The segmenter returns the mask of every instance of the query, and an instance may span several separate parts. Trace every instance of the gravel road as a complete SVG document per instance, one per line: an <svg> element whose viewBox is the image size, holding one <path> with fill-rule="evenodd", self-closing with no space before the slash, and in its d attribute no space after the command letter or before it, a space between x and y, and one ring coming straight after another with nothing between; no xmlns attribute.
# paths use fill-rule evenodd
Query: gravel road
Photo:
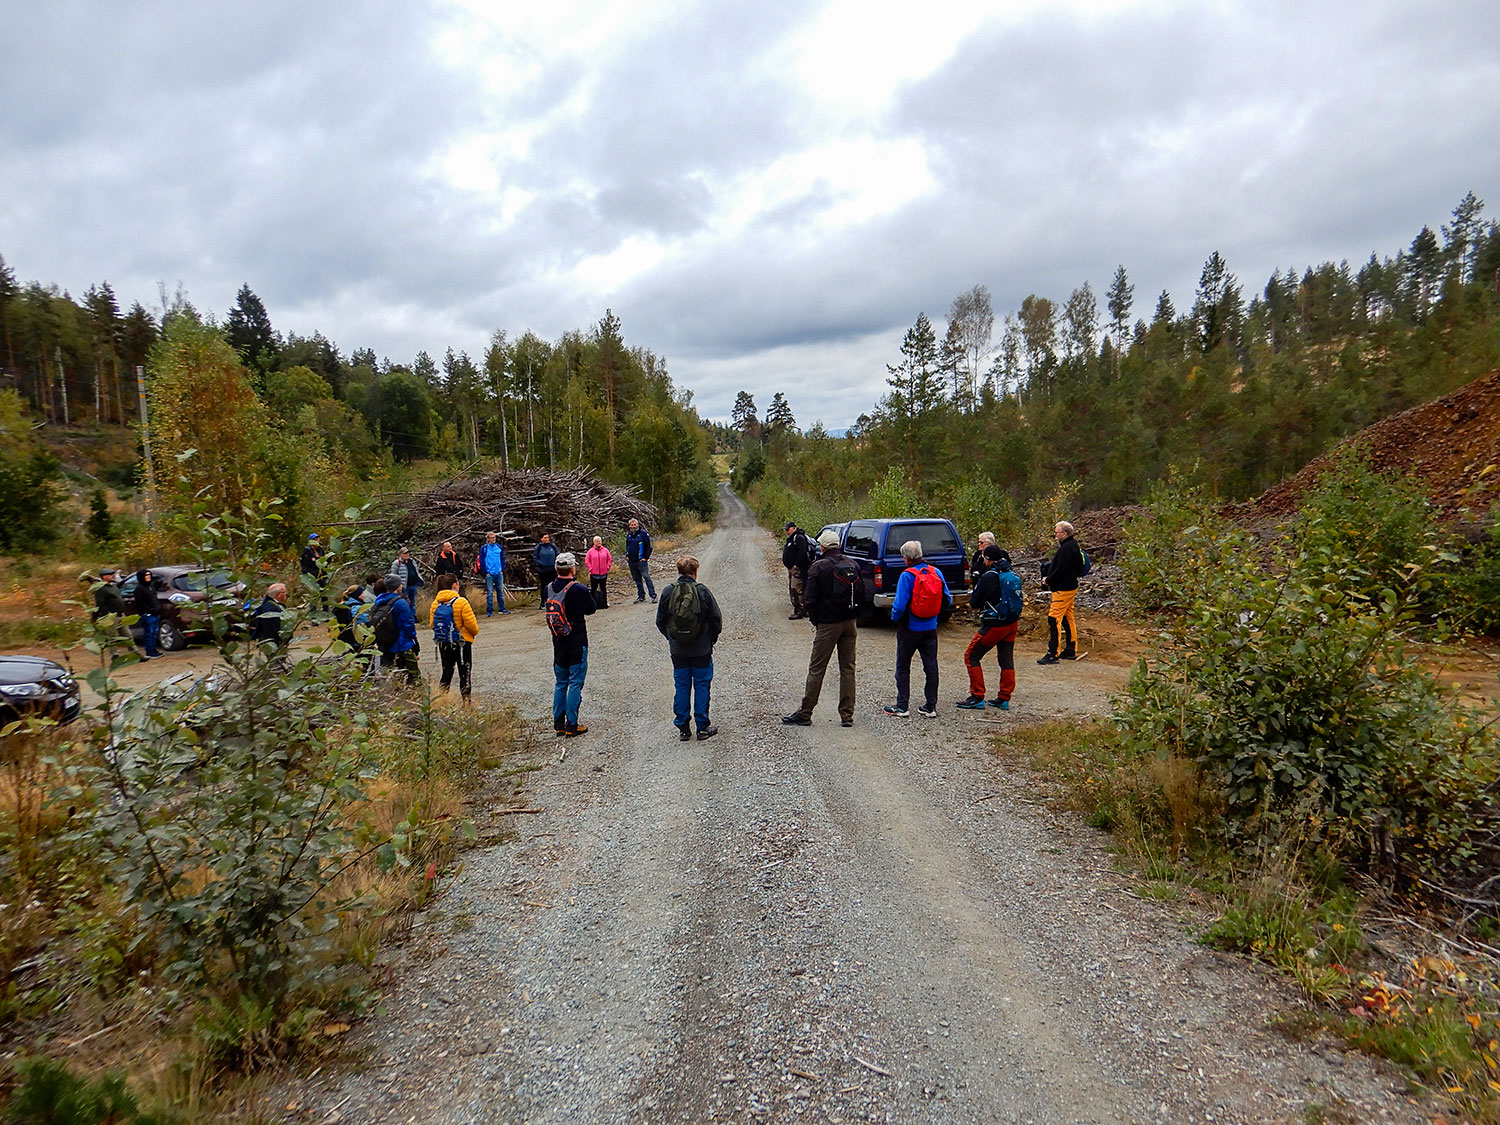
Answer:
<svg viewBox="0 0 1500 1125"><path fill-rule="evenodd" d="M798 702L811 642L807 623L789 621L776 544L727 490L717 530L697 544L702 579L721 601L727 626L716 652L713 715L722 733L711 741L679 743L671 721L671 670L651 605L634 606L617 578L612 606L591 619L590 667L581 717L592 729L578 740L539 739L526 791L544 814L519 817L514 843L474 851L397 959L383 1012L353 1034L356 1064L319 1072L283 1095L286 1120L326 1122L1139 1122L1428 1121L1394 1072L1325 1046L1293 1044L1265 1029L1268 1016L1293 1002L1282 983L1253 967L1195 944L1178 907L1136 899L1096 832L1034 804L1028 779L997 760L986 744L998 727L951 707L966 692L960 664L966 629L944 629L940 718L891 720L893 633L877 626L862 631L856 726L837 724L835 667L810 729L778 723ZM488 620L476 649L475 693L512 700L550 726L550 645L538 612ZM1101 713L1126 670L1099 660L1040 669L1023 643L1015 710L1000 722Z"/></svg>

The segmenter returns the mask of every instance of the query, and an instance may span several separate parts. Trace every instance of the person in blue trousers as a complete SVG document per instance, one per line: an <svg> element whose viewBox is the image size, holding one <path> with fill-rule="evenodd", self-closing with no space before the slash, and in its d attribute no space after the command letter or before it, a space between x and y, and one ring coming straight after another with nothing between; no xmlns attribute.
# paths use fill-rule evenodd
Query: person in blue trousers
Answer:
<svg viewBox="0 0 1500 1125"><path fill-rule="evenodd" d="M486 541L476 556L475 570L483 576L486 596L486 617L492 616L498 603L499 613L510 614L504 599L504 579L505 557L503 544L499 542L496 532L491 531L486 534Z"/></svg>
<svg viewBox="0 0 1500 1125"><path fill-rule="evenodd" d="M565 634L548 614L554 652L555 687L553 703L554 727L557 736L578 737L589 729L578 720L582 689L587 675L588 638L586 617L596 612L596 603L587 586L575 580L576 558L569 552L555 557L556 577L544 592L547 600L557 600L561 605L566 627Z"/></svg>
<svg viewBox="0 0 1500 1125"><path fill-rule="evenodd" d="M707 586L697 582L699 560L688 554L677 561L679 577L676 583L663 591L656 615L657 629L668 639L674 679L674 722L682 742L692 738L689 723L690 717L696 724L698 740L706 740L719 732L709 717L710 687L713 676L713 648L722 630L722 611Z"/></svg>
<svg viewBox="0 0 1500 1125"><path fill-rule="evenodd" d="M626 540L626 556L630 574L637 584L638 594L636 605L644 602L649 594L651 602L657 603L657 595L649 571L649 559L652 552L652 541L648 531L642 527L636 519L630 519L628 525L628 532Z"/></svg>

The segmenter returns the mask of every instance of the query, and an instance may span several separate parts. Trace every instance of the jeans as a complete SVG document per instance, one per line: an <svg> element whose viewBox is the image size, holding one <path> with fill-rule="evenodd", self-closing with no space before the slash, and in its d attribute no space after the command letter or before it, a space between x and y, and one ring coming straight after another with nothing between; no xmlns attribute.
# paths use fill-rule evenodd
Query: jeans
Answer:
<svg viewBox="0 0 1500 1125"><path fill-rule="evenodd" d="M680 728L688 727L690 715L695 720L699 731L709 726L710 687L713 676L713 668L711 663L704 667L674 667L673 674L675 688L674 703L674 724Z"/></svg>
<svg viewBox="0 0 1500 1125"><path fill-rule="evenodd" d="M895 677L897 693L896 707L905 708L909 706L911 661L914 653L920 653L925 676L924 691L925 706L929 709L936 709L938 686L937 629L913 631L902 626L897 628Z"/></svg>
<svg viewBox="0 0 1500 1125"><path fill-rule="evenodd" d="M472 660L472 643L466 640L455 642L437 642L441 665L440 689L444 692L449 691L455 667L458 671L460 692L463 699L468 700L470 696Z"/></svg>
<svg viewBox="0 0 1500 1125"><path fill-rule="evenodd" d="M555 730L572 729L577 727L581 694L587 671L587 650L585 646L577 663L565 666L554 664L555 684L553 706Z"/></svg>
<svg viewBox="0 0 1500 1125"><path fill-rule="evenodd" d="M161 619L159 615L143 614L139 616L142 629L142 643L147 657L152 658L159 656L158 642Z"/></svg>
<svg viewBox="0 0 1500 1125"><path fill-rule="evenodd" d="M404 587L403 592L404 597L415 612L418 587L409 585Z"/></svg>
<svg viewBox="0 0 1500 1125"><path fill-rule="evenodd" d="M629 559L628 563L631 576L636 583L638 592L638 600L644 600L648 595L654 600L657 595L649 571L649 559Z"/></svg>
<svg viewBox="0 0 1500 1125"><path fill-rule="evenodd" d="M503 574L488 574L484 576L486 595L486 615L494 613L497 602L499 611L505 614L511 612L505 607Z"/></svg>

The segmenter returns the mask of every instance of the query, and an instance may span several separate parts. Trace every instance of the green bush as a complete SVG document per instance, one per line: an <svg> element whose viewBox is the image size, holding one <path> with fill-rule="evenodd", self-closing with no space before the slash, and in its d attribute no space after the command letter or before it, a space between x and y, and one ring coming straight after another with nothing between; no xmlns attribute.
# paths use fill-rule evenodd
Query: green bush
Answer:
<svg viewBox="0 0 1500 1125"><path fill-rule="evenodd" d="M766 474L767 463L765 455L759 444L755 443L743 448L735 460L733 467L733 487L743 495Z"/></svg>
<svg viewBox="0 0 1500 1125"><path fill-rule="evenodd" d="M878 518L912 518L923 514L924 505L914 489L908 485L903 468L892 465L870 491L868 502L869 515Z"/></svg>
<svg viewBox="0 0 1500 1125"><path fill-rule="evenodd" d="M1174 600L1179 613L1132 675L1127 695L1117 707L1117 719L1130 744L1199 762L1224 792L1231 834L1243 842L1274 838L1288 824L1310 823L1334 845L1365 861L1399 859L1429 870L1472 859L1468 838L1475 808L1496 775L1492 737L1479 715L1456 704L1426 673L1405 658L1401 641L1417 594L1416 570L1380 589L1369 590L1370 559L1351 550L1349 538L1316 507L1303 512L1297 546L1276 573L1267 569L1233 529L1208 534L1201 553L1217 562L1191 575Z"/></svg>
<svg viewBox="0 0 1500 1125"><path fill-rule="evenodd" d="M45 1123L52 1125L153 1125L158 1119L142 1114L122 1075L110 1074L93 1080L73 1073L65 1062L44 1058L34 1058L15 1063L14 1068L19 1084L7 1108L6 1121L22 1125Z"/></svg>
<svg viewBox="0 0 1500 1125"><path fill-rule="evenodd" d="M1193 600L1204 576L1222 570L1230 558L1253 552L1254 542L1217 512L1217 505L1201 486L1182 485L1175 480L1153 484L1142 511L1125 522L1120 555L1124 587L1132 610L1142 614L1179 613Z"/></svg>

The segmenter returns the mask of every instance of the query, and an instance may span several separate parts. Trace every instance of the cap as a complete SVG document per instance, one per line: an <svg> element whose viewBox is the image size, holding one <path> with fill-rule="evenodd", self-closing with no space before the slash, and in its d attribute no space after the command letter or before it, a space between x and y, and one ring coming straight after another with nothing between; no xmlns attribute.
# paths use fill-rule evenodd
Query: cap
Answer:
<svg viewBox="0 0 1500 1125"><path fill-rule="evenodd" d="M784 530L793 528L797 526L795 521L788 521L785 525Z"/></svg>
<svg viewBox="0 0 1500 1125"><path fill-rule="evenodd" d="M99 569L99 573L100 577L116 574L118 569L113 566L104 566Z"/></svg>
<svg viewBox="0 0 1500 1125"><path fill-rule="evenodd" d="M837 546L839 542L839 538L837 533L830 529L822 533L818 538L817 542L821 547L826 548Z"/></svg>
<svg viewBox="0 0 1500 1125"><path fill-rule="evenodd" d="M995 562L1005 557L1005 552L995 544L989 544L984 548L983 553L984 558L991 562Z"/></svg>
<svg viewBox="0 0 1500 1125"><path fill-rule="evenodd" d="M314 532L310 533L308 537L309 541L316 540L320 538L319 533Z"/></svg>

